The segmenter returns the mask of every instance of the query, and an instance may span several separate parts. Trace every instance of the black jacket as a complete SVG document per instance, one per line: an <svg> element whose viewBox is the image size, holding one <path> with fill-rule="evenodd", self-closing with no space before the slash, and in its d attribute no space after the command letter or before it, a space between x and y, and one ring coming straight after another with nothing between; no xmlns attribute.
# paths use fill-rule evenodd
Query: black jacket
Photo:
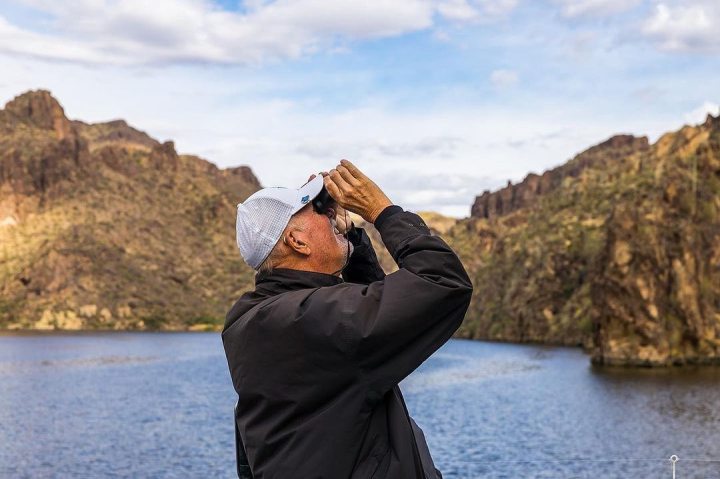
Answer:
<svg viewBox="0 0 720 479"><path fill-rule="evenodd" d="M320 478L336 479L353 478L442 478L435 468L422 432L409 415L398 384L452 336L460 325L468 307L472 291L471 283L458 257L442 239L432 235L420 217L395 206L386 209L374 224L400 269L385 277L366 234L358 228L350 233L356 248L342 278L332 275L279 268L268 275L256 277L256 290L243 295L229 311L222 337L235 390L239 395L237 423L255 479Z"/></svg>

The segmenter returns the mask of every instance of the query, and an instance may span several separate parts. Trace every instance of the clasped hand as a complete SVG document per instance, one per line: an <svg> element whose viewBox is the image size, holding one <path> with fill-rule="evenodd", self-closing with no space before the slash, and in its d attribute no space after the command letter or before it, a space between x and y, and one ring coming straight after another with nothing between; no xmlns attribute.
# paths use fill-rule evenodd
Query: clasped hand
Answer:
<svg viewBox="0 0 720 479"><path fill-rule="evenodd" d="M322 172L325 187L329 193L336 201L340 207L359 215L366 221L373 223L381 212L392 203L382 190L350 161L343 159L336 167L328 172ZM336 218L340 217L339 213Z"/></svg>

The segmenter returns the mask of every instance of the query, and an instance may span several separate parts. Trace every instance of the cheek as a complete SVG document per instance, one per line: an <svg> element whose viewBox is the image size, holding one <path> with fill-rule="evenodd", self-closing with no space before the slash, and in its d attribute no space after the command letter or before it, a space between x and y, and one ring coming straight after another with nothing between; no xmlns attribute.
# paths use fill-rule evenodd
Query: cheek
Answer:
<svg viewBox="0 0 720 479"><path fill-rule="evenodd" d="M315 225L315 230L317 233L317 240L322 243L324 250L330 248L337 243L337 239L335 236L332 225L328 218L319 217L319 221Z"/></svg>
<svg viewBox="0 0 720 479"><path fill-rule="evenodd" d="M315 239L319 244L323 256L329 259L334 259L340 256L345 256L347 245L345 241L335 235L332 223L329 218L318 215L314 219L313 226L314 230L317 234Z"/></svg>

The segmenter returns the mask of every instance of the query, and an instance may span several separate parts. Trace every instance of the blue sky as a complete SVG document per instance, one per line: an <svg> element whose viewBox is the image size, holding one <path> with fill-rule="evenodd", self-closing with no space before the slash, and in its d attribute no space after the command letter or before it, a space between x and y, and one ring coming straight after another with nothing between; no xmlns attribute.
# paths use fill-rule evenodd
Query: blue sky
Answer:
<svg viewBox="0 0 720 479"><path fill-rule="evenodd" d="M181 153L197 154L224 167L249 164L265 186L302 184L310 173L333 167L340 158L350 158L378 182L395 202L413 210L433 210L456 216L467 216L475 195L562 163L577 153L617 133L648 135L653 142L661 133L702 121L707 111L717 115L720 98L720 1L708 0L395 0L391 2L336 0L221 1L198 0L6 0L0 3L0 96L2 103L27 89L48 88L62 102L69 117L92 122L123 118L161 140L173 139Z"/></svg>

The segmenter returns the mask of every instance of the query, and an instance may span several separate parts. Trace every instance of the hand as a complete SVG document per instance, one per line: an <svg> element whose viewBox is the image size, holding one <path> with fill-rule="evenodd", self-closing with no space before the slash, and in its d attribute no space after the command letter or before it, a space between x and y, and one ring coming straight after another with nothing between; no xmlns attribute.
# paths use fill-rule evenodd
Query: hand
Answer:
<svg viewBox="0 0 720 479"><path fill-rule="evenodd" d="M334 213L332 219L333 223L341 234L345 234L354 227L354 225L351 219L347 214L347 210L336 204L335 204L332 209ZM307 180L306 184L313 180L317 175L313 174Z"/></svg>
<svg viewBox="0 0 720 479"><path fill-rule="evenodd" d="M334 169L327 173L323 173L324 184L330 194L341 207L358 214L368 222L373 223L379 214L388 206L393 204L381 189L354 165L349 160L341 160L340 164Z"/></svg>
<svg viewBox="0 0 720 479"><path fill-rule="evenodd" d="M347 210L338 205L334 208L335 210L335 215L334 219L336 227L341 234L346 234L349 230L353 228L353 223L351 219L347 214Z"/></svg>

